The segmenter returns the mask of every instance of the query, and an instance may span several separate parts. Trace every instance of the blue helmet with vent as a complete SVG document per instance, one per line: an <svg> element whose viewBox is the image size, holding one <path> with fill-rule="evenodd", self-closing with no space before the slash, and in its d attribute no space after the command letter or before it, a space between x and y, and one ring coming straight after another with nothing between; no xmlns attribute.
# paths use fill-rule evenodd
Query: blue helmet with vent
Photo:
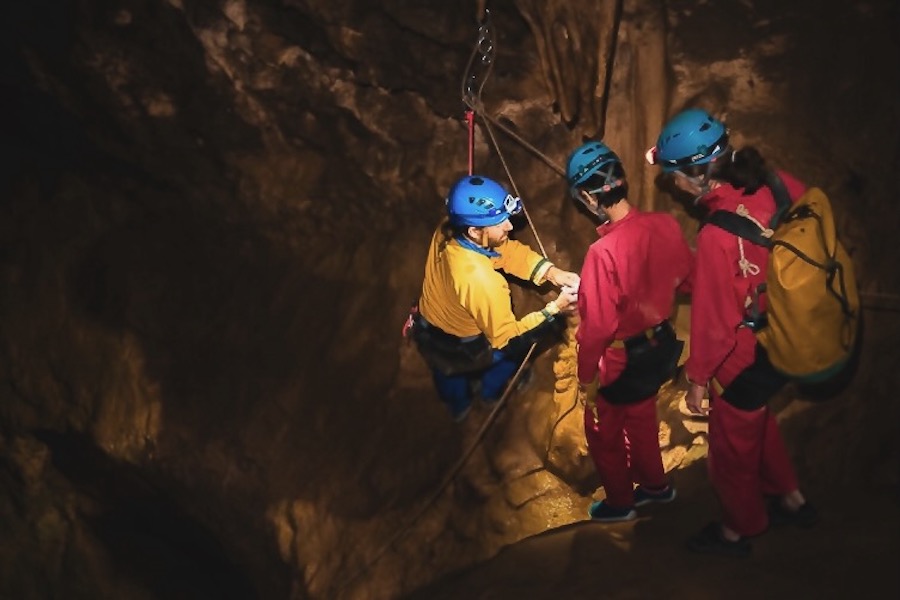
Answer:
<svg viewBox="0 0 900 600"><path fill-rule="evenodd" d="M446 201L447 211L451 225L464 226L485 227L499 224L506 220L512 215L517 214L522 208L520 199L511 195L497 182L487 177L476 175L468 175L458 180L451 188Z"/></svg>
<svg viewBox="0 0 900 600"><path fill-rule="evenodd" d="M582 145L570 154L567 164L566 175L570 188L584 187L587 182L596 174L602 171L603 180L607 182L611 179L612 167L620 163L618 156L607 146L601 142L591 141Z"/></svg>
<svg viewBox="0 0 900 600"><path fill-rule="evenodd" d="M659 164L665 172L672 172L688 166L709 163L729 148L727 127L704 110L694 108L683 111L672 118L664 127L658 138L656 146L648 151L647 158L651 164Z"/></svg>
<svg viewBox="0 0 900 600"><path fill-rule="evenodd" d="M591 141L582 145L571 153L567 162L566 175L571 196L581 203L591 212L599 217L602 223L610 219L602 204L621 199L627 194L624 169L617 155L602 142Z"/></svg>

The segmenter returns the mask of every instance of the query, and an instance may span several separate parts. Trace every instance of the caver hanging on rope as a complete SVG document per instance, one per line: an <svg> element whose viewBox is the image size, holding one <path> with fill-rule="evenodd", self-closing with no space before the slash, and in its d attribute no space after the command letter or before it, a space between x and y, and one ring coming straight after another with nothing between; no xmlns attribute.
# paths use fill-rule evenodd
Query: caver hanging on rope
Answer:
<svg viewBox="0 0 900 600"><path fill-rule="evenodd" d="M558 332L557 312L574 309L575 293L565 290L545 307L520 317L513 312L506 274L539 285L548 282L559 287L578 285L578 275L560 269L527 245L508 237L513 228L509 218L519 212L522 203L497 182L485 176L465 175L451 187L446 204L448 218L436 228L428 254L421 293L412 316L412 338L431 369L438 394L458 422L466 418L478 389L482 400L490 406L497 402L531 345Z"/></svg>
<svg viewBox="0 0 900 600"><path fill-rule="evenodd" d="M493 404L500 394L496 382L506 383L511 371L495 378L493 374L502 366L491 360L491 352L503 354L502 363L513 361L518 365L527 348L547 333L544 326L553 322L550 303L542 316L548 323L537 322L542 317L536 312L519 319L511 311L508 286L497 270L540 285L546 280L558 286L577 284L578 276L558 269L551 264L530 218L518 196L517 188L496 140L492 139L515 194L508 194L499 184L488 178L474 174L474 127L475 107L481 105L480 95L493 64L494 45L489 13L485 13L478 26L478 36L463 76L460 96L467 105L469 175L460 179L451 189L447 199L449 221L436 232L429 253L421 297L411 311L405 331L409 331L432 370L439 394L457 420L462 420L471 406L471 393L461 375L484 372L480 377L482 397ZM541 251L540 256L507 236L513 227L507 219L521 211L525 216Z"/></svg>
<svg viewBox="0 0 900 600"><path fill-rule="evenodd" d="M482 378L482 397L488 399L484 374L499 366L511 365L512 369L503 373L503 386L488 405L493 407L462 455L450 470L436 490L404 526L400 527L358 574L345 581L345 586L371 567L400 537L406 533L446 490L465 464L521 379L541 339L558 335L562 320L555 315L575 308L578 274L559 269L549 261L543 248L537 253L525 244L507 238L512 228L508 218L520 210L527 215L516 192L510 194L495 180L474 174L474 108L480 105L479 95L492 60L493 45L487 19L479 23L479 36L473 56L481 56L477 66L485 71L481 76L473 73L474 61L470 61L464 76L463 95L472 110L469 114L469 175L461 178L451 187L447 200L448 219L435 232L427 261L422 294L404 329L418 344L427 338L440 341L441 347L433 343L424 354L440 391L442 384L457 381L466 386L467 371L458 372L461 362L488 360L477 365L484 370L471 374ZM519 319L511 311L508 282L499 270L540 286L545 280L562 289L557 299ZM461 346L477 340L489 343L475 348L471 356L447 351L452 346ZM466 406L459 406L460 412L454 416L463 417Z"/></svg>

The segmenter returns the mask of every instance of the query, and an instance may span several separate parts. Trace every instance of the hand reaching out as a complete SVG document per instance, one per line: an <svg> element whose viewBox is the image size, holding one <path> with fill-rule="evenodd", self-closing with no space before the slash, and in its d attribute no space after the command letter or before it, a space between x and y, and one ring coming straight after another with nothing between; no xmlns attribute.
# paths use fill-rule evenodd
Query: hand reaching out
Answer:
<svg viewBox="0 0 900 600"><path fill-rule="evenodd" d="M580 277L577 273L564 271L553 265L547 272L544 278L558 287L563 288L565 285L574 289L576 293L580 284Z"/></svg>

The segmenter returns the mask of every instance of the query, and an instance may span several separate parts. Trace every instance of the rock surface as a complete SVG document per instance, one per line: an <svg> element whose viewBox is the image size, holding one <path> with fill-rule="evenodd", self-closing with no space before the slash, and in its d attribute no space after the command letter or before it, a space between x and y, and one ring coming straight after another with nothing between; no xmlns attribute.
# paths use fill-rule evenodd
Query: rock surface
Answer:
<svg viewBox="0 0 900 600"><path fill-rule="evenodd" d="M3 120L0 214L0 598L276 598L737 597L837 597L900 589L892 566L900 538L897 349L900 284L895 238L900 161L900 53L892 35L900 24L896 2L646 0L488 3L496 50L474 141L476 169L509 183L524 199L533 225L516 233L562 266L577 269L595 232L567 195L559 170L568 152L586 137L602 136L626 162L636 204L676 214L691 239L698 224L660 188L641 157L667 116L693 104L726 116L737 144L752 143L771 161L830 192L865 294L867 335L861 368L851 388L824 404L783 397L774 405L805 485L823 512L823 524L811 532L777 531L759 538L753 560L739 565L699 561L681 550L681 541L717 513L705 475L705 424L684 417L682 381L667 386L660 398L660 444L680 491L677 503L653 509L634 525L606 527L583 522L588 503L604 494L585 450L573 373L573 322L560 344L537 358L531 385L512 396L467 458L489 411L479 407L461 428L439 406L422 360L397 336L410 302L418 294L426 249L448 185L467 169L467 137L460 87L484 2L269 0L126 0L119 2L38 0L13 4L0 25ZM518 314L542 306L547 293L513 286ZM678 328L685 335L690 307L679 309Z"/></svg>

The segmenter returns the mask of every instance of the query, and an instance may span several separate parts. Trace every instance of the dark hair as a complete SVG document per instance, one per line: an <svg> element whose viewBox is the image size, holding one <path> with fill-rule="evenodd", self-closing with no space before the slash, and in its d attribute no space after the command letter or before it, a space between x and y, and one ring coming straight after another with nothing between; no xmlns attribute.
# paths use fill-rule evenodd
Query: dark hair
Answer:
<svg viewBox="0 0 900 600"><path fill-rule="evenodd" d="M612 206L628 196L628 184L624 168L621 163L617 162L612 166L611 175L612 179L622 179L622 184L605 193L594 193L599 205L604 208L608 208Z"/></svg>
<svg viewBox="0 0 900 600"><path fill-rule="evenodd" d="M726 152L720 159L716 161L712 175L713 178L727 182L736 188L743 189L744 195L749 195L754 193L765 184L768 170L764 159L757 149L751 145L734 152Z"/></svg>
<svg viewBox="0 0 900 600"><path fill-rule="evenodd" d="M627 181L623 181L622 185L618 186L607 193L601 194L597 194L600 207L608 208L612 206L628 196L628 186Z"/></svg>
<svg viewBox="0 0 900 600"><path fill-rule="evenodd" d="M463 236L468 229L469 226L463 225L454 225L448 219L442 223L441 230L443 241L442 239L441 250L451 240L458 237Z"/></svg>

